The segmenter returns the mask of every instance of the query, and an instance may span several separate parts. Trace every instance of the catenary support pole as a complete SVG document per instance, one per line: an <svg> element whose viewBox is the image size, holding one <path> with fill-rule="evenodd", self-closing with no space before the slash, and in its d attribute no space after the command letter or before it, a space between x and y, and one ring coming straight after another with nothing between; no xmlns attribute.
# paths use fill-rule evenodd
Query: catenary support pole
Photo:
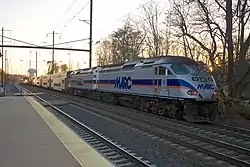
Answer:
<svg viewBox="0 0 250 167"><path fill-rule="evenodd" d="M7 50L5 50L5 71L4 69L5 73L5 81L4 79L5 82L5 86L7 83Z"/></svg>
<svg viewBox="0 0 250 167"><path fill-rule="evenodd" d="M89 67L92 67L92 34L93 20L93 0L90 0L90 35L89 50Z"/></svg>
<svg viewBox="0 0 250 167"><path fill-rule="evenodd" d="M54 36L55 34L53 30L53 43L52 56L52 74L54 74Z"/></svg>
<svg viewBox="0 0 250 167"><path fill-rule="evenodd" d="M37 62L38 64L37 59L37 50L36 52L36 61L35 59L36 63L36 78L37 76Z"/></svg>
<svg viewBox="0 0 250 167"><path fill-rule="evenodd" d="M2 74L1 72L2 76L1 74L2 84L2 88L4 84L4 52L3 54L4 49L3 44L4 40L3 36L4 38L4 29L2 26L2 53L1 51L2 55Z"/></svg>

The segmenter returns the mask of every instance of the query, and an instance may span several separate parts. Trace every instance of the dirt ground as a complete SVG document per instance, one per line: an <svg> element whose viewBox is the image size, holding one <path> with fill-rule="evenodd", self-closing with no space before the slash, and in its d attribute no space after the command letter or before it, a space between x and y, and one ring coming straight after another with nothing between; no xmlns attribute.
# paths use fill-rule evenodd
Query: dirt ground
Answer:
<svg viewBox="0 0 250 167"><path fill-rule="evenodd" d="M231 107L233 108L228 108L224 115L223 116L222 120L220 120L220 123L232 126L242 127L243 128L250 129L250 107L245 108L239 107Z"/></svg>

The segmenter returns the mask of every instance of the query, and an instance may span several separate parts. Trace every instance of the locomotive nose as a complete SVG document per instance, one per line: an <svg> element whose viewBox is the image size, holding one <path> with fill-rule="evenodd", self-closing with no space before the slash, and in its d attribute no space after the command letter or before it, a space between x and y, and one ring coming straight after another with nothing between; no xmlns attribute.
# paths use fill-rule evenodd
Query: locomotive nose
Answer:
<svg viewBox="0 0 250 167"><path fill-rule="evenodd" d="M212 83L199 83L197 86L197 90L198 90L202 97L203 98L212 98L214 95L215 89L215 85Z"/></svg>
<svg viewBox="0 0 250 167"><path fill-rule="evenodd" d="M214 97L216 93L216 85L212 77L208 76L193 76L191 77L192 83L198 92L200 98L205 99L210 99Z"/></svg>

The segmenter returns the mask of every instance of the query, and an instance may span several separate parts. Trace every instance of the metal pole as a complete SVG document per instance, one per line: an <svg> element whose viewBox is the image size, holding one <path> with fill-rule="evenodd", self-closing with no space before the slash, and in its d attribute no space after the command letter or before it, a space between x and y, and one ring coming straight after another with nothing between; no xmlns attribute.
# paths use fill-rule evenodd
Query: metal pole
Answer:
<svg viewBox="0 0 250 167"><path fill-rule="evenodd" d="M54 30L53 32L53 43L52 56L52 74L54 74Z"/></svg>
<svg viewBox="0 0 250 167"><path fill-rule="evenodd" d="M7 69L6 72L7 83L11 82L9 80L9 59L7 57L6 59L7 64L6 62L7 66L6 64Z"/></svg>
<svg viewBox="0 0 250 167"><path fill-rule="evenodd" d="M93 19L93 0L90 0L90 35L89 50L89 67L92 67L92 33Z"/></svg>
<svg viewBox="0 0 250 167"><path fill-rule="evenodd" d="M7 82L7 50L5 50L5 86Z"/></svg>
<svg viewBox="0 0 250 167"><path fill-rule="evenodd" d="M4 58L3 60L4 55L3 51L4 49L2 45L2 76L1 74L2 80L2 86L3 88L4 80ZM3 42L4 38L3 39L4 35L4 29L2 26L2 44L3 46Z"/></svg>
<svg viewBox="0 0 250 167"><path fill-rule="evenodd" d="M37 50L36 52L36 78L37 76Z"/></svg>
<svg viewBox="0 0 250 167"><path fill-rule="evenodd" d="M31 57L30 55L29 61L29 65L28 69L31 69L31 60L32 52L30 50ZM31 73L30 72L30 74L31 74Z"/></svg>

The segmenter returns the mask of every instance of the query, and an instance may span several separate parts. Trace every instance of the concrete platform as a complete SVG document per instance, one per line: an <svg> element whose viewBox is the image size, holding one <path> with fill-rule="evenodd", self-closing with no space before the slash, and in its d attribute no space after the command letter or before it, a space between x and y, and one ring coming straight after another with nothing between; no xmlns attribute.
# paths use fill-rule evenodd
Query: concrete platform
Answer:
<svg viewBox="0 0 250 167"><path fill-rule="evenodd" d="M0 97L0 167L79 167L83 166L86 167L109 167L113 165L106 160L91 147L81 139L70 129L55 117L41 105L31 97L16 96Z"/></svg>

